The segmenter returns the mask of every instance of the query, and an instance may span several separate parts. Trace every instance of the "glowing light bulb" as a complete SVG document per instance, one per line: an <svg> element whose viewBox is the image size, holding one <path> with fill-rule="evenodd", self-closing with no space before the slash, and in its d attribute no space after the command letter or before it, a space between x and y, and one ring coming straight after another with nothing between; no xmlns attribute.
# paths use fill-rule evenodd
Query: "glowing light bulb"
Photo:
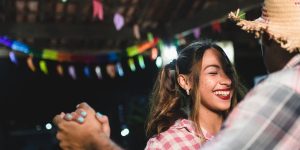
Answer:
<svg viewBox="0 0 300 150"><path fill-rule="evenodd" d="M51 130L52 128L52 124L51 123L47 123L45 126L47 130Z"/></svg>
<svg viewBox="0 0 300 150"><path fill-rule="evenodd" d="M102 79L102 74L100 66L97 66L95 69L96 74L98 79Z"/></svg>
<svg viewBox="0 0 300 150"><path fill-rule="evenodd" d="M174 59L177 59L178 56L176 47L172 45L170 46L164 46L162 50L161 57L162 55L163 65L167 65L169 63Z"/></svg>
<svg viewBox="0 0 300 150"><path fill-rule="evenodd" d="M124 128L121 132L122 137L123 136L127 136L129 133L130 132L128 128Z"/></svg>
<svg viewBox="0 0 300 150"><path fill-rule="evenodd" d="M163 62L161 57L159 55L156 59L156 63L155 61L157 67L160 68L161 67Z"/></svg>

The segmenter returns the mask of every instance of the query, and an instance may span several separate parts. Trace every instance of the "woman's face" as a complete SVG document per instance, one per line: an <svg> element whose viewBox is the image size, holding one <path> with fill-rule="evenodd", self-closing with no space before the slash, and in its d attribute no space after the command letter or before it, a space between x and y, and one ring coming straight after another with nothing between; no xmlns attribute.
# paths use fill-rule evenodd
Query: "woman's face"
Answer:
<svg viewBox="0 0 300 150"><path fill-rule="evenodd" d="M201 96L201 105L208 109L212 111L217 112L225 111L229 109L231 104L231 99L233 94L232 83L231 79L225 74L224 68L225 64L222 64L222 56L220 52L213 48L212 48L205 50L202 60L200 75L200 83L199 88Z"/></svg>

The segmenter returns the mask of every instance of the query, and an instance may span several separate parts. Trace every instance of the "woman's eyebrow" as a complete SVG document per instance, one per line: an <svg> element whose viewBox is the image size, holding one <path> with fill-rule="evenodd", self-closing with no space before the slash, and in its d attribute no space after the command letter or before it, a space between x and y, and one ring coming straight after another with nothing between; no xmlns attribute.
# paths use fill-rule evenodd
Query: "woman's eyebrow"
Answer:
<svg viewBox="0 0 300 150"><path fill-rule="evenodd" d="M218 65L213 64L211 65L206 66L205 65L204 70L210 67L218 68L222 68Z"/></svg>

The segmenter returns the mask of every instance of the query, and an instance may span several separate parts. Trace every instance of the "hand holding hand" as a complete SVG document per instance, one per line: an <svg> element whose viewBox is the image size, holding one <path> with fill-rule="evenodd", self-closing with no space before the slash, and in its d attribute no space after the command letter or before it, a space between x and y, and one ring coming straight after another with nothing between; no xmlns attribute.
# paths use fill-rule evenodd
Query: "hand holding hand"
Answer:
<svg viewBox="0 0 300 150"><path fill-rule="evenodd" d="M84 118L88 115L87 111L83 110L85 109L83 104L79 104L77 107L76 111L71 113L66 113L68 114L63 115L63 118L68 121L75 121L81 124L82 124L86 121L85 120ZM101 125L102 128L101 128L104 133L109 137L110 137L110 129L109 120L107 116L102 114L98 112L97 112L95 116L97 120ZM92 114L94 114L95 111L93 110Z"/></svg>
<svg viewBox="0 0 300 150"><path fill-rule="evenodd" d="M56 115L53 120L54 124L56 124L58 128L58 132L56 136L57 138L60 142L59 146L63 149L81 150L86 149L90 150L97 149L96 147L109 148L111 146L112 142L107 135L108 134L103 132L104 129L98 120L104 121L108 126L109 128L108 119L95 117L96 116L96 112L86 103L82 103L78 105L78 107L79 111L83 111L82 110L86 112L86 114L85 118L81 121L79 121L81 117L84 118L80 115L75 116L75 113L71 113L74 115L74 119L77 118L76 120L80 122L81 123L79 123L72 121L67 121L63 118L68 116L63 113L59 114L61 115Z"/></svg>

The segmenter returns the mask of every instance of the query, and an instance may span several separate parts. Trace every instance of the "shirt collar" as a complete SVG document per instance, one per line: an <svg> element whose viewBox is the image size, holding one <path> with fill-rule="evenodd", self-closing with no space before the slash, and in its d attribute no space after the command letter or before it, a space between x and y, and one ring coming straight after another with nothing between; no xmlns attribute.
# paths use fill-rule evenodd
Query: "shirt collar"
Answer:
<svg viewBox="0 0 300 150"><path fill-rule="evenodd" d="M181 129L179 128L184 128L189 132L199 137L200 137L200 135L196 133L196 129L195 128L196 126L194 122L190 120L184 119L179 119L179 121L178 119L172 127L174 128ZM201 127L201 131L203 132L205 140L206 138L206 140L210 140L215 136L211 134L207 131L207 130Z"/></svg>
<svg viewBox="0 0 300 150"><path fill-rule="evenodd" d="M300 54L295 55L287 64L286 64L284 68L291 68L299 64L300 64Z"/></svg>

